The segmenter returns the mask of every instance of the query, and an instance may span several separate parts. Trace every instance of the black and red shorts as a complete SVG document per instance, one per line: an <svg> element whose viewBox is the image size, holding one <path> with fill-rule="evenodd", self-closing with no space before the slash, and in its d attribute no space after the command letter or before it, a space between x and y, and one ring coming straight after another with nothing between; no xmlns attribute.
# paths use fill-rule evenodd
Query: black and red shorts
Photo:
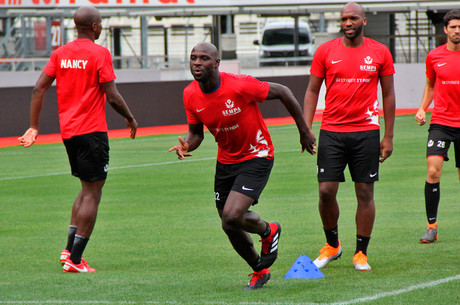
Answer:
<svg viewBox="0 0 460 305"><path fill-rule="evenodd" d="M437 124L431 124L429 129L429 133L427 143L427 150L426 157L434 156L438 156L442 157L445 161L449 161L448 151L452 142L454 143L454 148L456 163L456 167L460 169L460 128L451 127Z"/></svg>

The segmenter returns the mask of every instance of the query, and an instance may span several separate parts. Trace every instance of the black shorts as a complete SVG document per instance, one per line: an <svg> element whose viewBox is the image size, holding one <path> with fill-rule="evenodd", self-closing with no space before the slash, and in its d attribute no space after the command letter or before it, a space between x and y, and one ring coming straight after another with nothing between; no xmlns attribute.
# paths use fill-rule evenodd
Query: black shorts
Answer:
<svg viewBox="0 0 460 305"><path fill-rule="evenodd" d="M217 162L216 167L214 191L216 206L219 209L223 209L228 196L231 190L241 193L255 200L253 205L257 204L258 199L268 180L274 161L273 159L257 158L234 164L224 164Z"/></svg>
<svg viewBox="0 0 460 305"><path fill-rule="evenodd" d="M429 133L427 143L427 151L426 156L438 156L442 157L445 161L449 161L448 155L448 151L450 147L451 142L455 143L454 144L454 148L456 163L456 167L460 169L460 128L450 127L442 125L436 124L431 124L429 129Z"/></svg>
<svg viewBox="0 0 460 305"><path fill-rule="evenodd" d="M109 159L109 145L107 132L96 132L88 134L75 136L69 139L64 139L63 141L67 151L72 175L86 181L92 182L93 181L105 180L107 176Z"/></svg>
<svg viewBox="0 0 460 305"><path fill-rule="evenodd" d="M319 182L345 182L344 169L348 165L352 180L356 182L368 183L378 181L379 177L378 173L379 169L380 141L380 131L376 130L357 132L335 132L320 130L317 161L317 174Z"/></svg>

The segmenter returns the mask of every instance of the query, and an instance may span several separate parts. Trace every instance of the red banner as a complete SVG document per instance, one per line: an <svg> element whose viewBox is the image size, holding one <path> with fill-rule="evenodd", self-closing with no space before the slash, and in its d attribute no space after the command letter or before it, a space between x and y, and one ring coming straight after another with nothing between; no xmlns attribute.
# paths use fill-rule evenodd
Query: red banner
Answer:
<svg viewBox="0 0 460 305"><path fill-rule="evenodd" d="M35 50L38 51L42 51L46 50L46 21L35 21L34 24L34 32Z"/></svg>

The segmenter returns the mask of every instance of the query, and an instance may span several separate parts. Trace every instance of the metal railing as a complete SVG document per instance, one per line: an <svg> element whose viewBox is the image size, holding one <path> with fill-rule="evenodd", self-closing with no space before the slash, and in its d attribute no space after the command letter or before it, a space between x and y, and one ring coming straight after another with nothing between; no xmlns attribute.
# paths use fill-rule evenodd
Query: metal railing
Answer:
<svg viewBox="0 0 460 305"><path fill-rule="evenodd" d="M50 58L19 58L13 57L15 58L0 58L0 71L5 72L33 71L41 71L46 64Z"/></svg>
<svg viewBox="0 0 460 305"><path fill-rule="evenodd" d="M182 60L173 60L169 61L165 56L113 56L113 64L115 69L151 69L155 70L170 69L174 70L178 69L189 70L189 62ZM41 71L49 60L49 57L42 57L38 58L0 58L0 71L6 72L35 71ZM237 60L242 68L250 68L264 66L285 66L308 65L314 57L263 58L256 58L246 58Z"/></svg>

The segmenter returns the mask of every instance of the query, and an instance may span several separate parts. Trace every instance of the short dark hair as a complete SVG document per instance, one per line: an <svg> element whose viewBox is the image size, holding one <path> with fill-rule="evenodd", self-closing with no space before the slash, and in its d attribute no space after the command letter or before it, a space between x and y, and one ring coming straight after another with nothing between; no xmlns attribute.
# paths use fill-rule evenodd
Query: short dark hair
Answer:
<svg viewBox="0 0 460 305"><path fill-rule="evenodd" d="M452 10L448 12L447 12L444 17L443 20L444 26L447 27L450 21L455 19L460 20L460 10Z"/></svg>

